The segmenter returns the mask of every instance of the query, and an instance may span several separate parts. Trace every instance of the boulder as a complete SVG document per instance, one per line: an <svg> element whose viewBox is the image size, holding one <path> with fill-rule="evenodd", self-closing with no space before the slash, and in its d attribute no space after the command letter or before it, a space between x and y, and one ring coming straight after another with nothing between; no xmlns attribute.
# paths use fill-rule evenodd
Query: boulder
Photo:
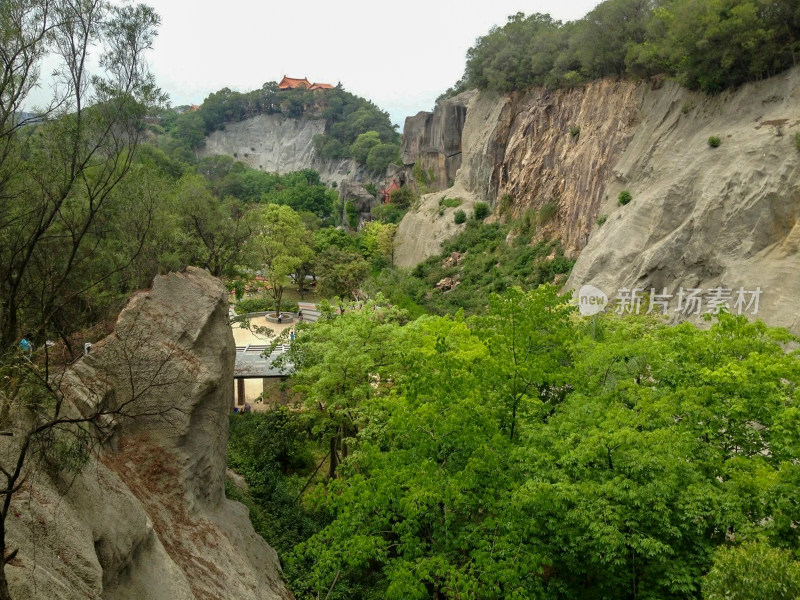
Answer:
<svg viewBox="0 0 800 600"><path fill-rule="evenodd" d="M246 600L292 598L282 580L277 554L254 531L245 507L224 497L229 414L232 403L235 348L228 317L227 292L221 282L202 270L190 268L184 273L156 277L152 289L136 294L120 314L114 332L57 379L69 410L87 412L99 404L118 408L124 417L105 420L108 438L77 475L32 467L26 487L14 496L13 513L8 522L9 546L21 549L13 564L6 567L13 598L124 600L134 598L153 600L231 598Z"/></svg>

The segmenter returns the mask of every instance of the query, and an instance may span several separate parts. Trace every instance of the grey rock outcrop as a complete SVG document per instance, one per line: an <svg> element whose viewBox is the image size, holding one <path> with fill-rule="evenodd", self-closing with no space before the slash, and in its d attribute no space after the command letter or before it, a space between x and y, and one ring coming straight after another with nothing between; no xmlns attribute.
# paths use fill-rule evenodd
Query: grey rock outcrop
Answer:
<svg viewBox="0 0 800 600"><path fill-rule="evenodd" d="M438 191L450 187L462 162L462 134L467 116L467 108L471 98L475 95L475 91L469 91L438 102L433 112L421 111L417 115L406 118L403 131L402 160L409 173L409 180L413 179L412 167L416 164L426 174L427 188L431 191Z"/></svg>
<svg viewBox="0 0 800 600"><path fill-rule="evenodd" d="M127 417L110 424L112 434L77 476L43 470L32 472L25 488L16 495L8 522L10 544L20 548L19 556L6 568L14 597L36 599L160 600L229 598L247 600L292 598L282 581L277 554L254 532L245 507L224 497L229 412L232 401L232 378L235 349L228 318L227 292L220 282L201 270L189 268L185 273L157 277L151 290L137 293L120 315L114 332L65 373L59 383L72 410L89 411L98 403L122 408Z"/></svg>
<svg viewBox="0 0 800 600"><path fill-rule="evenodd" d="M691 92L670 83L644 94L641 110L642 120L610 176L601 211L609 215L604 226L597 228L579 257L567 284L575 290L588 283L604 291L612 300L620 288L643 288L677 294L681 287L706 291L712 288L753 291L761 287L758 315L770 324L784 326L800 335L800 276L800 155L793 139L800 130L800 68L713 98ZM618 206L616 196L625 188L634 198L627 206ZM673 299L670 314L673 319L687 317L676 312L678 299ZM710 136L721 137L721 146L712 149L707 142Z"/></svg>
<svg viewBox="0 0 800 600"><path fill-rule="evenodd" d="M361 184L353 181L344 181L339 187L339 191L344 213L342 218L344 223L347 223L347 204L352 203L358 215L357 226L358 230L363 224L372 220L371 210L378 200Z"/></svg>
<svg viewBox="0 0 800 600"><path fill-rule="evenodd" d="M302 117L295 119L278 114L262 114L239 122L226 124L224 129L212 132L206 139L204 147L198 150L198 156L229 155L255 169L268 172L286 173L310 167L319 172L321 179L327 183L340 182L346 179L363 179L364 167L349 159L339 160L324 159L316 155L313 144L314 136L325 132L325 120Z"/></svg>

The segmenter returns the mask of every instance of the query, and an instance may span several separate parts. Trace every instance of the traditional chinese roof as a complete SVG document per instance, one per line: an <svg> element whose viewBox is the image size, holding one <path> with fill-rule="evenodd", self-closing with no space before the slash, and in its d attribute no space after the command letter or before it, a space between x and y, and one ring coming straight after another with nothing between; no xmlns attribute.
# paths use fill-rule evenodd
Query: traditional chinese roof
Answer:
<svg viewBox="0 0 800 600"><path fill-rule="evenodd" d="M311 85L309 89L314 90L333 89L334 87L333 85L325 83L316 83L316 82Z"/></svg>
<svg viewBox="0 0 800 600"><path fill-rule="evenodd" d="M281 81L278 85L278 88L282 90L290 89L303 88L307 88L311 87L311 83L309 82L307 78L299 79L294 78L290 78L284 75L283 79Z"/></svg>
<svg viewBox="0 0 800 600"><path fill-rule="evenodd" d="M396 179L393 179L390 185L389 185L384 189L380 190L380 194L384 196L386 201L389 201L391 194L394 190L400 189L401 186L397 183Z"/></svg>

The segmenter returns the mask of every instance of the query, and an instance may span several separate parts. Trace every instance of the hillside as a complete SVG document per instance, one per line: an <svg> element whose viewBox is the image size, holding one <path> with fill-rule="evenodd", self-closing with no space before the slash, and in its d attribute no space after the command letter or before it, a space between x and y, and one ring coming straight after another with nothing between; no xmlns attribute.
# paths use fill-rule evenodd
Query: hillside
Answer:
<svg viewBox="0 0 800 600"><path fill-rule="evenodd" d="M555 204L555 216L537 233L540 238L561 240L568 255L578 259L568 286L596 285L612 297L623 287L658 288L762 287L761 313L769 322L799 330L796 311L786 309L788 301L799 291L787 274L798 267L795 222L799 200L800 153L794 142L800 127L800 68L769 79L712 97L684 89L671 81L633 82L595 81L579 88L550 91L538 88L524 93L475 92L469 101L461 137L462 163L451 189L424 196L419 206L405 217L399 229L397 264L414 265L439 250L441 241L458 230L449 212L440 217L434 210L441 196L458 196L469 206L476 201L488 201L504 219ZM626 188L634 198L629 206L617 206L617 195ZM706 140L715 135L722 140L719 148L710 148ZM601 227L596 223L605 214L608 221Z"/></svg>

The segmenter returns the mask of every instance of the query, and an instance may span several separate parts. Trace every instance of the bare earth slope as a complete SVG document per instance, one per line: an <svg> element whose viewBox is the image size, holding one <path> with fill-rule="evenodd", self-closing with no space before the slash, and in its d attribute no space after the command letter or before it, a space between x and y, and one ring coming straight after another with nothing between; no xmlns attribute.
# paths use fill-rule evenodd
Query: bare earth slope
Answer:
<svg viewBox="0 0 800 600"><path fill-rule="evenodd" d="M64 374L60 385L76 408L105 402L118 407L135 398L128 410L138 418L118 427L101 452L76 476L42 467L31 473L25 487L16 495L8 521L10 547L20 547L18 558L7 569L13 598L51 600L149 600L284 599L292 597L283 584L276 553L254 532L245 507L224 497L224 479L235 348L228 320L227 292L220 282L201 270L191 268L185 273L157 277L151 290L137 294L120 315L114 332Z"/></svg>

